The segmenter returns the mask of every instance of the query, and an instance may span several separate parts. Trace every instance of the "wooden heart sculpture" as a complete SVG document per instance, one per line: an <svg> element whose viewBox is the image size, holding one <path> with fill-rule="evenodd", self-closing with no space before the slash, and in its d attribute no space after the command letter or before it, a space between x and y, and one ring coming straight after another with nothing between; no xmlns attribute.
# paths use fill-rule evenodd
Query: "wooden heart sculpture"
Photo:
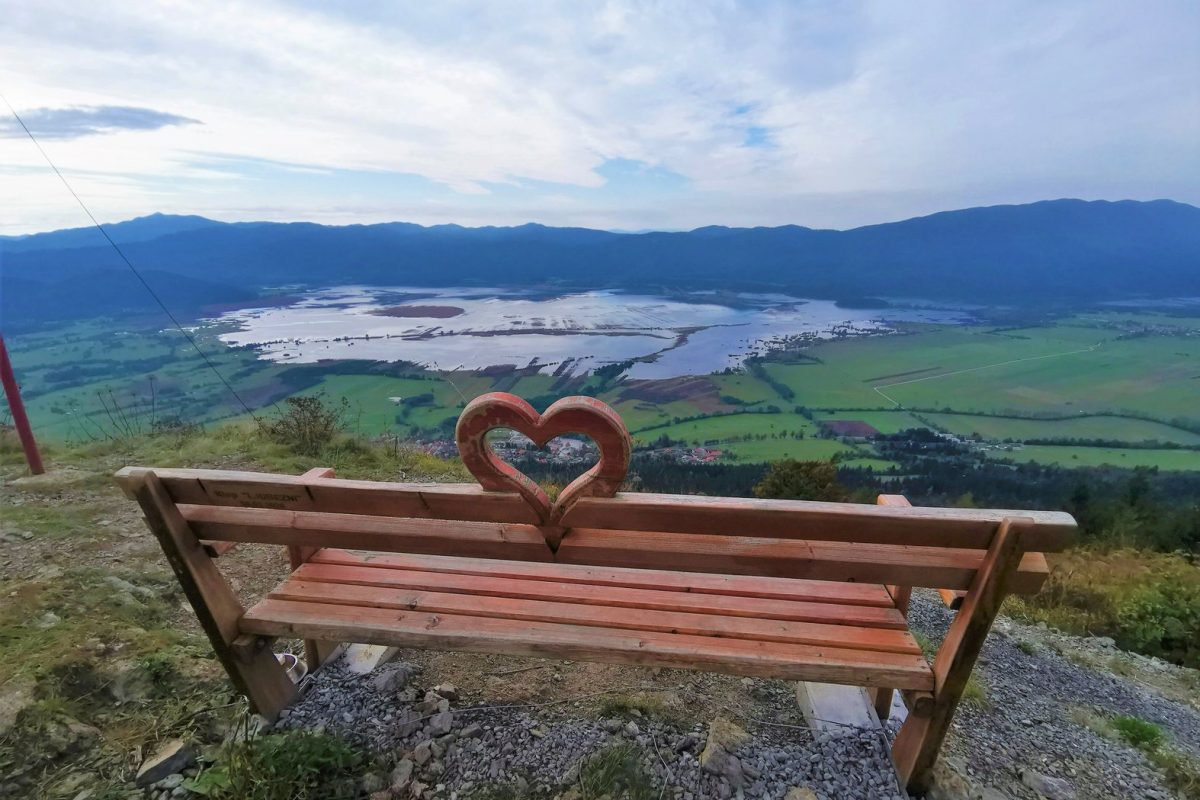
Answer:
<svg viewBox="0 0 1200 800"><path fill-rule="evenodd" d="M544 414L540 414L526 401L512 394L496 392L474 398L463 411L456 426L456 441L463 462L485 490L519 492L534 510L543 526L554 526L577 499L590 496L612 497L625 479L631 453L631 440L625 425L615 410L595 398L580 396L562 398L550 406ZM486 434L495 428L505 428L520 432L540 447L556 437L569 433L583 434L595 441L600 453L598 462L568 485L551 505L547 495L536 482L498 457L487 443ZM555 550L561 533L560 529L556 534L547 530L547 541Z"/></svg>

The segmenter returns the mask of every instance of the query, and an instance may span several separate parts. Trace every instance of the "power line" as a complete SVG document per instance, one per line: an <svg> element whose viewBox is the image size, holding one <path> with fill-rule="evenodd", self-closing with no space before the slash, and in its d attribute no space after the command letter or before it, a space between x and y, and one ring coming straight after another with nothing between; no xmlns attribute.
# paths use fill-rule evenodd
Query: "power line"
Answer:
<svg viewBox="0 0 1200 800"><path fill-rule="evenodd" d="M187 331L121 249L97 220L79 195L54 163L15 109L4 95L0 94L1 99L47 163L79 205L92 223L179 331L191 345L207 366L247 413L253 418L257 419L253 411L200 347L194 337Z"/></svg>

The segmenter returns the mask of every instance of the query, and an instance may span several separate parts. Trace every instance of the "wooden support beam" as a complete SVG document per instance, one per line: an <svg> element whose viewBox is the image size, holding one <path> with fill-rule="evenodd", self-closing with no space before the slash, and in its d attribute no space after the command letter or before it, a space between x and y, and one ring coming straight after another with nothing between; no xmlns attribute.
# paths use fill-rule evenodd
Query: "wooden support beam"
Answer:
<svg viewBox="0 0 1200 800"><path fill-rule="evenodd" d="M933 707L927 717L910 716L898 733L893 745L892 756L901 782L911 794L922 794L927 790L933 767L964 689L995 618L1016 574L1024 549L1023 537L1031 522L1023 519L1008 519L1001 524L984 562L967 594L962 606L936 656L933 665L935 683Z"/></svg>
<svg viewBox="0 0 1200 800"><path fill-rule="evenodd" d="M889 718L891 712L893 693L893 689L883 687L874 690L873 703L881 724ZM912 590L911 585L887 585L885 587L895 604L898 611L906 618ZM888 495L882 494L877 497L877 504L881 506L896 507L912 507L909 502L903 495Z"/></svg>
<svg viewBox="0 0 1200 800"><path fill-rule="evenodd" d="M238 625L245 612L233 592L186 522L153 472L146 472L134 490L149 527L156 537L213 647L215 652L234 684L248 699L256 712L272 720L295 698L296 688L269 648L257 648L252 640L243 639Z"/></svg>
<svg viewBox="0 0 1200 800"><path fill-rule="evenodd" d="M961 606L966 594L964 590L939 589L938 592L944 604L952 610L958 610Z"/></svg>
<svg viewBox="0 0 1200 800"><path fill-rule="evenodd" d="M309 672L314 672L323 662L323 657L329 651L337 647L339 643L330 643L331 647L323 648L317 640L304 639L305 662ZM290 566L293 571L308 562L320 548L300 545L289 545L288 550ZM319 467L308 470L301 476L301 480L329 479L335 477L335 469L326 467Z"/></svg>

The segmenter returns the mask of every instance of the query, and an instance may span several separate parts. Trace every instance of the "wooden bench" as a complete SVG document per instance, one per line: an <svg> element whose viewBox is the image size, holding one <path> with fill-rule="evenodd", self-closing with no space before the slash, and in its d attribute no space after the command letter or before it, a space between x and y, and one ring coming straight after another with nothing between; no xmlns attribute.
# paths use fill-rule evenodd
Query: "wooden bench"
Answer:
<svg viewBox="0 0 1200 800"><path fill-rule="evenodd" d="M125 468L116 475L121 486L141 507L225 669L259 714L274 717L296 694L268 645L275 636L304 639L313 668L341 641L707 670L739 675L873 687L882 713L900 689L910 710L892 751L901 781L912 791L922 791L990 625L1007 593L1035 593L1049 574L1043 553L1062 549L1076 530L1073 518L1057 512L916 508L897 496L881 496L877 505L621 493L632 445L617 412L593 398L563 398L541 415L519 398L495 392L468 403L456 427L459 452L480 485L389 483L336 479L328 468L293 476L209 470ZM520 431L539 445L565 433L584 433L598 445L600 460L551 501L540 487L492 453L485 434L496 427ZM245 610L217 569L215 557L240 541L287 546L294 571L264 599ZM932 664L927 662L905 621L909 592L915 586L962 593L961 608Z"/></svg>

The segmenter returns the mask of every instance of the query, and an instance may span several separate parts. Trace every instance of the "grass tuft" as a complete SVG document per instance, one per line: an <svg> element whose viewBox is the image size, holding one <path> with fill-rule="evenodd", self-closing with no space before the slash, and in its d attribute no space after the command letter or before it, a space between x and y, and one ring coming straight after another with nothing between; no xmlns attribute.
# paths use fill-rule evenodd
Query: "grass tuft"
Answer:
<svg viewBox="0 0 1200 800"><path fill-rule="evenodd" d="M597 800L603 797L620 797L629 800L652 800L660 795L650 777L642 767L640 753L631 743L618 743L610 746L590 757L582 764L579 775L580 800Z"/></svg>
<svg viewBox="0 0 1200 800"><path fill-rule="evenodd" d="M1165 739L1165 734L1162 728L1156 724L1131 716L1121 715L1111 720L1109 724L1117 735L1132 746L1144 751L1151 751L1157 749Z"/></svg>

